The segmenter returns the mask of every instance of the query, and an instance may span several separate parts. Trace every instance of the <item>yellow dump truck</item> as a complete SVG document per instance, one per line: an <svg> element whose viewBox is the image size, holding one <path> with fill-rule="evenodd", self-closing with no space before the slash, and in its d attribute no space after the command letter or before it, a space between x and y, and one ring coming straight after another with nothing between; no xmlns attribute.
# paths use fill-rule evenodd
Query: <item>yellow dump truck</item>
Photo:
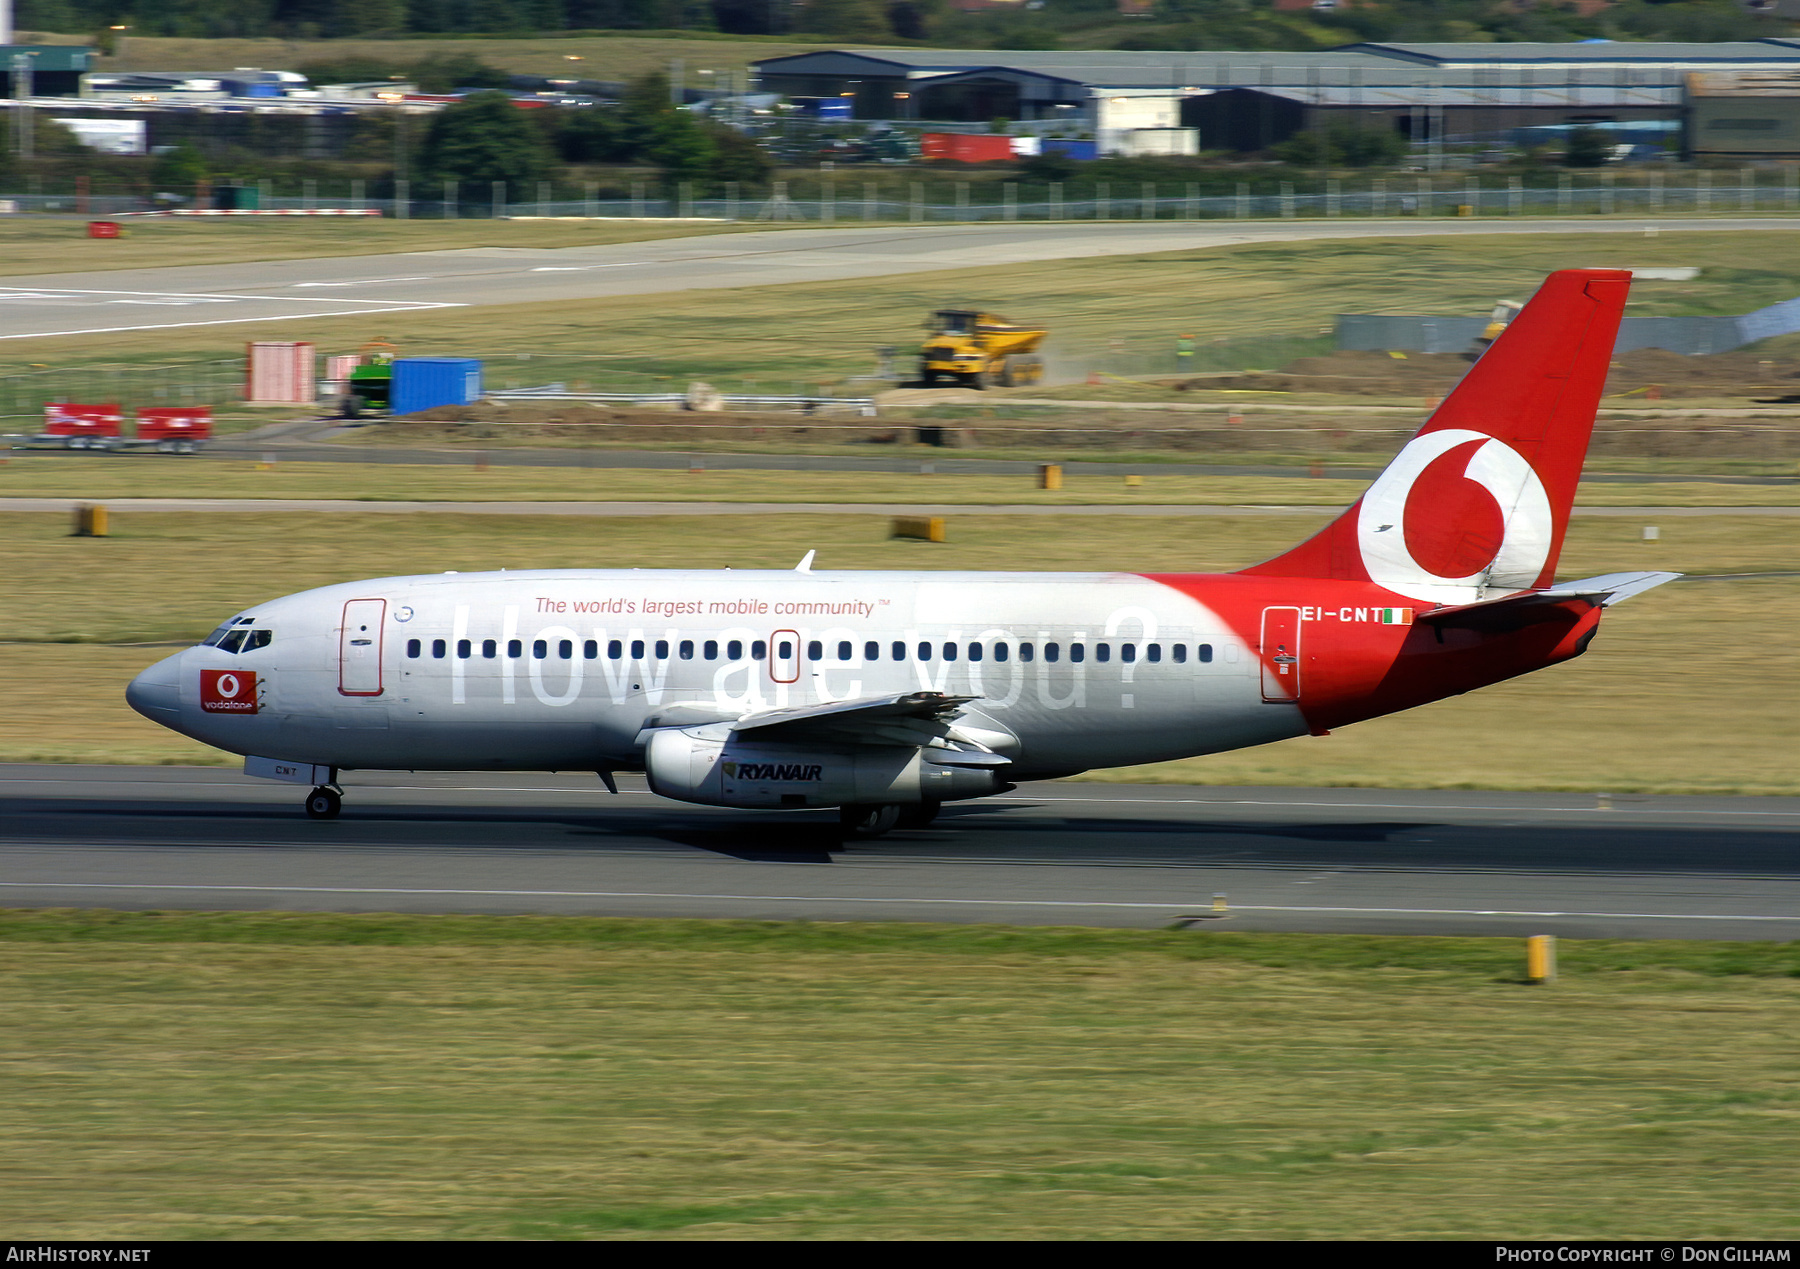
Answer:
<svg viewBox="0 0 1800 1269"><path fill-rule="evenodd" d="M1484 352L1518 315L1523 307L1523 302L1515 301L1501 301L1493 308L1488 325L1484 328L1483 333L1474 340L1470 351L1477 355Z"/></svg>
<svg viewBox="0 0 1800 1269"><path fill-rule="evenodd" d="M926 327L932 332L921 350L920 379L925 388L946 384L978 388L990 386L1018 386L1041 381L1044 361L1037 351L1047 331L1023 325L997 315L969 310L942 310L933 314Z"/></svg>

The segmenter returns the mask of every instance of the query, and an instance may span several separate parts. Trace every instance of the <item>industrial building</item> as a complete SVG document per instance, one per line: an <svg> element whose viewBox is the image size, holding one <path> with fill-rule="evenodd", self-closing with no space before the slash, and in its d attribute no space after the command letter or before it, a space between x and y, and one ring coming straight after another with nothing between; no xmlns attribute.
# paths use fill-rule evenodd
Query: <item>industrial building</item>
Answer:
<svg viewBox="0 0 1800 1269"><path fill-rule="evenodd" d="M1715 43L1363 43L1324 52L1056 52L914 49L831 51L766 59L756 64L761 88L799 102L848 101L853 118L984 125L1000 116L1029 132L1091 136L1106 153L1135 153L1134 132L1189 128L1204 149L1258 151L1305 131L1346 124L1396 130L1413 141L1498 142L1528 128L1664 124L1672 134L1682 128L1690 74L1761 76L1800 71L1800 39Z"/></svg>

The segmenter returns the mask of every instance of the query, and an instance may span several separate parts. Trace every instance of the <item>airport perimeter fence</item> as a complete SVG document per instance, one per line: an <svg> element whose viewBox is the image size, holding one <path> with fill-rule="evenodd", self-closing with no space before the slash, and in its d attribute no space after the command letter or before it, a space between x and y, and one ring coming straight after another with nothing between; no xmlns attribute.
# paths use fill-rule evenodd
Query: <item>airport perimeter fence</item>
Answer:
<svg viewBox="0 0 1800 1269"><path fill-rule="evenodd" d="M35 434L42 430L45 405L61 403L117 403L129 414L141 408L202 405L220 407L243 403L245 365L243 357L218 359L197 359L146 364L131 363L47 366L0 374L0 431L9 434Z"/></svg>
<svg viewBox="0 0 1800 1269"><path fill-rule="evenodd" d="M805 222L809 223L1207 220L1414 216L1675 215L1800 213L1800 169L1790 169L1761 180L1756 170L1661 173L1621 180L1616 173L1560 174L1556 186L1526 185L1524 178L1466 174L1323 181L1323 188L1300 193L1292 181L1270 188L1241 183L1233 194L1201 194L1199 183L1034 184L956 181L913 182L904 199L875 182L825 182L807 198L792 197L787 182L776 182L770 193L732 192L701 198L690 184L660 193L645 181L627 198L600 198L596 184L574 199L566 188L542 183L535 199L523 200L496 186L485 199L452 184L436 199L413 197L421 188L402 189L398 197L372 198L354 181L350 196L277 196L266 186L257 190L256 211L296 213L329 210L373 210L400 219L577 218L612 219L703 219L739 222ZM156 209L140 196L0 193L0 212L100 216L140 216Z"/></svg>

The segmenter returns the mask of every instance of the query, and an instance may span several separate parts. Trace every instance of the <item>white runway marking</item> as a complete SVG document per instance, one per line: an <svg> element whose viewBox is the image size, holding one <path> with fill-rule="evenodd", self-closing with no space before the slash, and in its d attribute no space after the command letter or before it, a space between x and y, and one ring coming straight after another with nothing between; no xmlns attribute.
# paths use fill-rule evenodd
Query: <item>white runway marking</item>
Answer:
<svg viewBox="0 0 1800 1269"><path fill-rule="evenodd" d="M421 281L432 281L436 279L423 275L416 276L336 281L309 281L291 284L296 288L333 288Z"/></svg>
<svg viewBox="0 0 1800 1269"><path fill-rule="evenodd" d="M240 303L297 307L297 311L260 316L150 324L113 325L57 330L38 330L15 334L0 334L0 340L109 333L245 323L300 320L329 317L410 312L466 306L453 302L309 297L305 299L284 296L219 293L157 292L74 289L53 291L0 287L0 306L9 301L48 300L94 307L105 304L165 306ZM362 306L319 310L316 305Z"/></svg>
<svg viewBox="0 0 1800 1269"><path fill-rule="evenodd" d="M381 887L272 886L231 884L48 882L4 882L0 889L35 889L296 894L436 896L518 898L659 899L693 901L790 903L913 904L947 906L1168 910L1194 906L1191 901L1150 902L823 895L807 896L716 893ZM1800 916L1681 913L1270 905L1232 904L1233 912L1280 912L1383 916L1397 915L1551 918L1634 919L1698 921L1800 922Z"/></svg>

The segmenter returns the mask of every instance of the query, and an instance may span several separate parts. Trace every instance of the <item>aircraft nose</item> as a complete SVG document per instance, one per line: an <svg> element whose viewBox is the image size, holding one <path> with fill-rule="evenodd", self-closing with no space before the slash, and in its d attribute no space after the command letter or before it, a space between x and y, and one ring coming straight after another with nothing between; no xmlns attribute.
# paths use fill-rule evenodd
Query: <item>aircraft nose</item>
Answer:
<svg viewBox="0 0 1800 1269"><path fill-rule="evenodd" d="M180 681L180 666L184 653L176 653L147 668L130 683L126 691L126 702L140 714L162 725L172 725L180 713L179 687Z"/></svg>

